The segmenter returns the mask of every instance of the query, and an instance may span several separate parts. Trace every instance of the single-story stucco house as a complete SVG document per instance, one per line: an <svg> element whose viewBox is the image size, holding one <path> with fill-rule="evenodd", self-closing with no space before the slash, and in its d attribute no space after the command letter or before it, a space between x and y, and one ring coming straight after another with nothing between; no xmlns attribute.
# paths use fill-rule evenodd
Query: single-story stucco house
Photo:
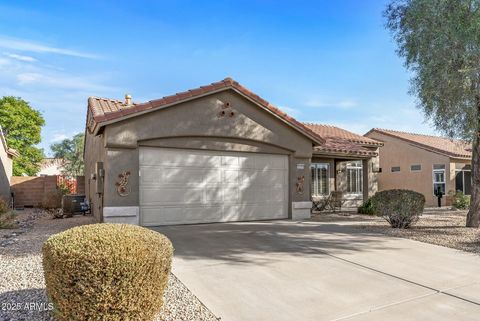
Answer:
<svg viewBox="0 0 480 321"><path fill-rule="evenodd" d="M2 128L0 126L0 198L6 200L10 200L11 194L10 186L13 169L13 159L19 155L17 151L13 149L8 147Z"/></svg>
<svg viewBox="0 0 480 321"><path fill-rule="evenodd" d="M102 222L123 222L147 226L196 223L276 219L310 217L312 197L321 197L335 190L343 190L350 205L355 206L376 191L376 176L379 142L335 127L300 123L230 78L215 83L143 103L134 103L127 94L124 101L92 97L88 98L88 105L84 157L85 161L86 193L95 217Z"/></svg>
<svg viewBox="0 0 480 321"><path fill-rule="evenodd" d="M441 201L442 206L451 204L451 195L457 191L462 191L465 195L470 195L471 189L471 160L472 154L471 145L463 141L449 139L444 137L424 135L391 130L374 128L364 135L384 144L379 153L381 173L378 174L378 189L382 190L398 188L414 190L425 195L426 201L426 206L437 206L437 198L436 193L439 189L444 195Z"/></svg>
<svg viewBox="0 0 480 321"><path fill-rule="evenodd" d="M56 176L62 175L64 160L60 158L44 158L41 162L39 172L35 175L38 176L49 176L58 175Z"/></svg>

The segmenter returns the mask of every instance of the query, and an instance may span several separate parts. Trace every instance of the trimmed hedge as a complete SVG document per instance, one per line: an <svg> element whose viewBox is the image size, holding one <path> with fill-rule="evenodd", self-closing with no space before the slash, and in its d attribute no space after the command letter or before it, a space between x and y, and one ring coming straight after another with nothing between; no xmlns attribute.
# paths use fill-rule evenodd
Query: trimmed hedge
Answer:
<svg viewBox="0 0 480 321"><path fill-rule="evenodd" d="M43 264L48 298L54 303L56 317L60 320L102 320L106 321L127 320L153 320L163 306L163 293L167 283L171 267L173 248L168 238L161 234L138 226L123 224L109 224L103 223L76 227L50 237L43 245Z"/></svg>
<svg viewBox="0 0 480 321"><path fill-rule="evenodd" d="M371 199L373 206L373 210L377 215L382 217L394 228L408 228L418 220L424 209L425 202L425 198L423 194L411 190L396 189L392 190L387 190L376 193Z"/></svg>
<svg viewBox="0 0 480 321"><path fill-rule="evenodd" d="M361 206L358 207L357 212L358 214L362 214L373 215L375 214L373 206L372 200L370 197L368 200L364 202Z"/></svg>

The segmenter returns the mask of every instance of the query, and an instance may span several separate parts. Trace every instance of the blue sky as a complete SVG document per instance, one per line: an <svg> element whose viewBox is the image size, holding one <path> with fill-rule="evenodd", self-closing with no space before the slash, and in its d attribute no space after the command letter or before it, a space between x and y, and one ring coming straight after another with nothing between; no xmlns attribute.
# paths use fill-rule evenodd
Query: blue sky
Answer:
<svg viewBox="0 0 480 321"><path fill-rule="evenodd" d="M98 96L121 99L128 92L137 101L149 100L223 79L228 75L299 120L332 124L362 134L374 127L386 128L432 134L433 130L424 120L422 113L415 108L415 99L407 94L409 76L395 52L395 47L388 32L384 28L382 14L386 2L378 0L363 1L135 1L5 1L0 4L0 95L21 96L42 112L46 120L41 145L48 154L50 144L84 130L87 97Z"/></svg>

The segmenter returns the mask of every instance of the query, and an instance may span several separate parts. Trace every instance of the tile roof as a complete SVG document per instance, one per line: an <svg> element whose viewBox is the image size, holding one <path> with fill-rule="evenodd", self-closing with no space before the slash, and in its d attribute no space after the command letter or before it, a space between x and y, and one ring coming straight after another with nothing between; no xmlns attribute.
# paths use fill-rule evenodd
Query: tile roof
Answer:
<svg viewBox="0 0 480 321"><path fill-rule="evenodd" d="M337 155L338 154L348 156L373 157L379 155L376 151L341 139L336 139L328 138L324 144L314 147L314 154L316 152L329 154L333 154Z"/></svg>
<svg viewBox="0 0 480 321"><path fill-rule="evenodd" d="M247 89L231 78L225 78L225 79L211 84L154 100L142 103L134 103L128 106L123 102L118 100L95 97L88 98L88 113L91 114L91 120L87 120L87 126L92 133L96 128L115 121L119 121L130 115L146 112L173 105L212 93L229 89L233 89L258 104L259 106L273 114L314 141L317 145L324 142L323 138L307 127L268 102L259 96Z"/></svg>
<svg viewBox="0 0 480 321"><path fill-rule="evenodd" d="M450 157L459 158L472 158L472 153L471 144L464 141L451 139L444 137L427 135L391 130L377 128L373 128L366 135L372 132L377 132L389 136L395 137L425 149L430 150Z"/></svg>
<svg viewBox="0 0 480 321"><path fill-rule="evenodd" d="M344 129L335 126L322 124L310 123L304 123L305 127L306 126L319 135L324 138L338 138L343 139L349 142L356 143L361 145L370 146L382 146L383 143L367 137L353 133Z"/></svg>
<svg viewBox="0 0 480 321"><path fill-rule="evenodd" d="M377 156L378 154L374 149L383 145L382 143L377 141L348 131L334 126L321 124L309 123L303 123L308 127L325 139L325 143L314 147L314 151L321 153L339 154L349 156L359 156L368 157Z"/></svg>

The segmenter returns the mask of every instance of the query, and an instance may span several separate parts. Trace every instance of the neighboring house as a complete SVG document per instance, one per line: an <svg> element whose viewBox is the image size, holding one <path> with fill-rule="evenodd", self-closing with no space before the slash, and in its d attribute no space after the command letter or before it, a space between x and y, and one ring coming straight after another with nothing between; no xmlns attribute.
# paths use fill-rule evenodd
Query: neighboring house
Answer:
<svg viewBox="0 0 480 321"><path fill-rule="evenodd" d="M380 166L382 171L378 176L378 186L379 190L393 189L397 188L414 190L425 195L426 201L426 206L437 206L437 198L435 194L439 190L444 194L441 205L451 205L451 199L448 195L459 190L469 196L471 191L471 145L464 142L442 137L416 134L375 128L369 131L365 136L383 142L384 146L380 150Z"/></svg>
<svg viewBox="0 0 480 321"><path fill-rule="evenodd" d="M63 159L57 158L44 158L41 163L40 168L40 170L37 174L37 176L45 176L62 175L63 166Z"/></svg>
<svg viewBox="0 0 480 321"><path fill-rule="evenodd" d="M7 200L9 200L11 196L10 191L10 184L12 175L13 167L13 158L19 155L17 151L8 147L4 136L3 131L0 126L0 188L0 198Z"/></svg>
<svg viewBox="0 0 480 321"><path fill-rule="evenodd" d="M220 82L143 103L132 103L130 95L123 101L91 97L88 104L84 157L85 163L86 190L95 218L105 222L124 222L148 226L159 225L310 217L312 196L310 190L312 184L315 196L327 194L334 189L343 189L355 203L376 192L375 167L379 143L334 127L300 123L230 78L226 78Z"/></svg>

